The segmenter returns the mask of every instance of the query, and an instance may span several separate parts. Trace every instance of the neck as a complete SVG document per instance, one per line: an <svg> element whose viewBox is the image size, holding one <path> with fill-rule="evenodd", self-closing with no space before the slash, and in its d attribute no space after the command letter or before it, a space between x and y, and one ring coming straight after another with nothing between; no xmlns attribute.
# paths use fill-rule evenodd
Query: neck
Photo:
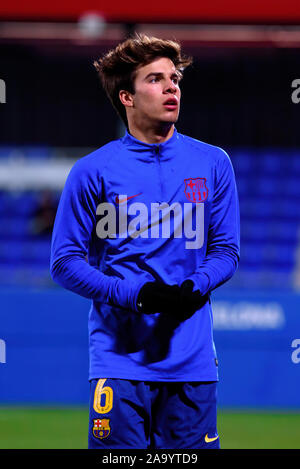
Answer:
<svg viewBox="0 0 300 469"><path fill-rule="evenodd" d="M142 142L151 144L156 143L161 143L171 138L174 132L174 123L168 123L159 126L156 128L141 129L133 125L129 125L129 131L131 135Z"/></svg>

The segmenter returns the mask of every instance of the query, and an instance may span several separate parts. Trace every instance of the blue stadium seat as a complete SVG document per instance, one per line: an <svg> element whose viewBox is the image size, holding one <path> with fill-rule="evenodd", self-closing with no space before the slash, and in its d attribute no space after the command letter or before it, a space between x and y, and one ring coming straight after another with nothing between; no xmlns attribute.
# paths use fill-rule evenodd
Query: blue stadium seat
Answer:
<svg viewBox="0 0 300 469"><path fill-rule="evenodd" d="M299 201L294 199L295 198L292 197L288 198L283 198L277 201L276 206L276 214L278 218L294 220L300 221L300 208Z"/></svg>
<svg viewBox="0 0 300 469"><path fill-rule="evenodd" d="M230 152L229 151L229 155L233 165L236 175L248 175L254 173L256 168L256 160L255 156L252 151L234 150Z"/></svg>
<svg viewBox="0 0 300 469"><path fill-rule="evenodd" d="M268 239L272 239L272 234L271 223L263 222L259 222L255 219L250 220L246 220L242 222L241 227L241 235L242 241L246 241L248 242L255 243L259 242L266 243Z"/></svg>
<svg viewBox="0 0 300 469"><path fill-rule="evenodd" d="M8 145L0 145L0 158L9 158L12 152L14 151L15 147Z"/></svg>
<svg viewBox="0 0 300 469"><path fill-rule="evenodd" d="M51 157L52 148L48 146L42 145L24 145L16 147L12 145L0 145L0 158L9 158L15 155L21 154L24 158L29 159L43 159Z"/></svg>
<svg viewBox="0 0 300 469"><path fill-rule="evenodd" d="M25 146L23 149L24 154L25 158L32 159L45 159L50 157L52 149L47 146L43 146L37 145L35 146Z"/></svg>
<svg viewBox="0 0 300 469"><path fill-rule="evenodd" d="M262 256L263 254L263 262L269 265L275 264L277 265L279 264L290 265L292 266L295 260L295 253L293 249L288 245L281 243L273 243L271 244L266 244L263 249Z"/></svg>
<svg viewBox="0 0 300 469"><path fill-rule="evenodd" d="M257 219L272 217L276 213L274 203L272 199L260 197L251 197L240 201L240 206L241 216L259 218Z"/></svg>
<svg viewBox="0 0 300 469"><path fill-rule="evenodd" d="M30 216L33 212L38 203L39 197L39 193L33 192L35 191L30 192L26 192L16 193L15 195L11 195L10 210L13 211L14 215L19 216Z"/></svg>
<svg viewBox="0 0 300 469"><path fill-rule="evenodd" d="M285 192L287 196L294 198L298 198L300 204L300 181L299 176L291 175L286 182L285 187Z"/></svg>
<svg viewBox="0 0 300 469"><path fill-rule="evenodd" d="M272 151L264 151L262 152L261 152L258 158L258 164L259 172L263 174L280 174L281 169L284 165L284 160L282 156L276 152Z"/></svg>
<svg viewBox="0 0 300 469"><path fill-rule="evenodd" d="M50 240L36 240L32 241L16 240L9 240L0 243L0 263L10 264L15 265L30 264L45 264L49 265L50 255Z"/></svg>
<svg viewBox="0 0 300 469"><path fill-rule="evenodd" d="M5 217L1 217L0 230L0 240L9 240L20 239L24 240L31 235L30 230L30 224L28 219L21 217Z"/></svg>
<svg viewBox="0 0 300 469"><path fill-rule="evenodd" d="M269 238L274 238L272 239L280 241L283 243L288 243L292 246L295 246L299 240L299 222L294 219L289 219L283 224L281 220L277 221L272 221L268 224L268 228L267 232Z"/></svg>
<svg viewBox="0 0 300 469"><path fill-rule="evenodd" d="M253 190L255 191L255 195L265 197L277 197L283 193L284 193L284 189L285 185L283 181L278 177L272 175L266 176L265 174L262 176L257 176L256 180L256 184L254 185Z"/></svg>
<svg viewBox="0 0 300 469"><path fill-rule="evenodd" d="M289 165L290 171L291 174L293 175L300 174L300 151L296 152L294 152L290 157Z"/></svg>

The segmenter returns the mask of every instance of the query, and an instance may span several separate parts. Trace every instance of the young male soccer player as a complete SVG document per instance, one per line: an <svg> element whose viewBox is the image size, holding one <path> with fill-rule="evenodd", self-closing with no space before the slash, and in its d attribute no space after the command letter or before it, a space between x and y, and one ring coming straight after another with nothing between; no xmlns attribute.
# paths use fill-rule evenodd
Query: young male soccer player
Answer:
<svg viewBox="0 0 300 469"><path fill-rule="evenodd" d="M192 60L183 56L178 42L137 35L120 44L95 63L105 90L128 128L121 139L113 141L78 161L71 170L61 197L53 232L51 268L53 279L66 288L93 300L89 316L90 378L91 383L89 448L152 448L175 449L219 448L219 440L216 424L216 384L218 380L217 361L213 338L210 292L228 280L237 268L239 257L239 211L234 172L228 155L221 149L178 133L174 125L178 118L181 96L179 83L184 69Z"/></svg>

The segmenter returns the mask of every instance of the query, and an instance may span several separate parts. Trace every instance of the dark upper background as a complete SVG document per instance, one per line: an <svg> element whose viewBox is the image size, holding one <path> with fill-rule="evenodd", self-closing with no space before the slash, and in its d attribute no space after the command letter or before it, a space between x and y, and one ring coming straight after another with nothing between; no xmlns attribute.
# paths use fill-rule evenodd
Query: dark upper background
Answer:
<svg viewBox="0 0 300 469"><path fill-rule="evenodd" d="M183 50L194 57L194 65L186 70L182 85L183 96L180 116L177 126L178 130L201 140L228 148L236 146L269 147L296 147L300 145L299 119L300 105L294 104L291 99L293 79L300 78L300 54L297 48L278 48L269 46L225 48L187 46ZM44 144L52 146L71 146L98 147L118 136L119 119L102 89L92 61L106 51L108 46L63 48L45 47L38 45L0 43L0 77L6 81L7 103L0 106L0 144Z"/></svg>

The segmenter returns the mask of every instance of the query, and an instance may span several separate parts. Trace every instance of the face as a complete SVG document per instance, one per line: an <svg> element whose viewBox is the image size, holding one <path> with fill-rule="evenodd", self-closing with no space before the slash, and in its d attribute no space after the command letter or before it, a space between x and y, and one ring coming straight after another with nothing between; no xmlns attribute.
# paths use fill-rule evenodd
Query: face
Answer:
<svg viewBox="0 0 300 469"><path fill-rule="evenodd" d="M134 85L135 93L129 96L129 100L126 104L128 105L128 117L139 123L140 126L154 125L158 123L176 123L179 114L181 93L179 88L180 74L176 69L174 64L169 58L159 58L151 63L137 69Z"/></svg>

